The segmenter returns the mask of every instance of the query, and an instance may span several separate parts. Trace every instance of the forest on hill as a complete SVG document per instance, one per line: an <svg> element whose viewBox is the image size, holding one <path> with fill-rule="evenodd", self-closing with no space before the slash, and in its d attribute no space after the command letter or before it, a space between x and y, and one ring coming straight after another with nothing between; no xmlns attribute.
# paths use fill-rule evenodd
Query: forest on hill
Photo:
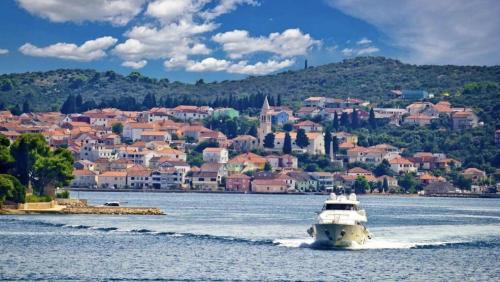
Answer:
<svg viewBox="0 0 500 282"><path fill-rule="evenodd" d="M394 89L423 89L438 96L443 94L452 96L463 91L467 83L500 82L500 66L457 66L417 65L405 64L397 60L380 57L358 57L339 62L300 70L282 72L277 74L247 78L242 80L205 83L202 78L194 84L147 77L135 71L125 76L112 71L100 72L82 69L62 69L44 72L31 72L0 75L0 107L7 109L29 103L29 109L35 111L44 111L59 110L69 95L81 96L84 102L107 106L122 103L128 106L133 99L138 104L142 104L146 96L154 96L158 105L186 103L197 104L210 104L219 99L241 99L258 96L268 95L281 98L284 104L297 107L302 99L309 96L352 97L365 99L375 103L384 101L389 90Z"/></svg>

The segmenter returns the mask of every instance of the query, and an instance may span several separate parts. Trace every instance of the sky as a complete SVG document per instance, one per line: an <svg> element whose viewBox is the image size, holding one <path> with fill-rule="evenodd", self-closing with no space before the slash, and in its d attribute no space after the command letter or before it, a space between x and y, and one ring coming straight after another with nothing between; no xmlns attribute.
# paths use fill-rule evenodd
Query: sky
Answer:
<svg viewBox="0 0 500 282"><path fill-rule="evenodd" d="M145 75L177 81L192 82L201 78L207 81L237 79L303 68L306 58L310 66L326 64L357 56L385 56L416 64L499 65L500 59L500 1L493 0L241 0L4 0L0 2L0 73L43 71L62 68L79 68L116 71L123 74L138 71Z"/></svg>

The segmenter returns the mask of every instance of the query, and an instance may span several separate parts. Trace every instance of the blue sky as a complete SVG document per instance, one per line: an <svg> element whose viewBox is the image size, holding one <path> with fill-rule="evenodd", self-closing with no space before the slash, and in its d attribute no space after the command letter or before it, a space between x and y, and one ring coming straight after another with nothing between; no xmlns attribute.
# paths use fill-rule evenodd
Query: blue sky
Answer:
<svg viewBox="0 0 500 282"><path fill-rule="evenodd" d="M500 61L500 2L493 0L409 0L405 1L389 0L370 1L364 0L113 0L68 1L64 0L0 1L0 73L48 70L60 68L91 68L103 71L111 69L126 74L135 70L150 76L190 82L203 77L206 81L243 78L249 75L260 75L301 68L307 58L310 65L320 65L356 56L386 56L417 64L497 65Z"/></svg>

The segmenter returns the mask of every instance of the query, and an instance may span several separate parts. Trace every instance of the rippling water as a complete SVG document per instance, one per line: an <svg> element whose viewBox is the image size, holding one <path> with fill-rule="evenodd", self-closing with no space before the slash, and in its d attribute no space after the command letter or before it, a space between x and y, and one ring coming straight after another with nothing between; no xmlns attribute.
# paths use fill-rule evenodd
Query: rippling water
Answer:
<svg viewBox="0 0 500 282"><path fill-rule="evenodd" d="M365 280L372 281L391 280L436 281L498 281L500 274L500 199L471 199L384 197L368 196L360 198L369 218L368 227L375 237L368 244L348 250L318 250L311 247L312 240L305 233L326 196L259 195L122 193L87 193L79 192L79 196L95 204L113 201L127 202L130 206L160 206L168 216L34 215L26 216L0 216L0 280L111 280L304 280L342 281Z"/></svg>

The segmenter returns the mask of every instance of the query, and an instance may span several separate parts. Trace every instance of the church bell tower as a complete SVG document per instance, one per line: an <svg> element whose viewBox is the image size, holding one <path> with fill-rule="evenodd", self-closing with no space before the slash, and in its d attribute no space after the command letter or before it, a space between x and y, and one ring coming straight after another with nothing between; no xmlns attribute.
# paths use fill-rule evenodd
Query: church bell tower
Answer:
<svg viewBox="0 0 500 282"><path fill-rule="evenodd" d="M272 132L271 108L270 108L268 100L266 95L261 111L259 121L258 135L259 143L260 147L262 148L264 144L264 139L266 135Z"/></svg>

